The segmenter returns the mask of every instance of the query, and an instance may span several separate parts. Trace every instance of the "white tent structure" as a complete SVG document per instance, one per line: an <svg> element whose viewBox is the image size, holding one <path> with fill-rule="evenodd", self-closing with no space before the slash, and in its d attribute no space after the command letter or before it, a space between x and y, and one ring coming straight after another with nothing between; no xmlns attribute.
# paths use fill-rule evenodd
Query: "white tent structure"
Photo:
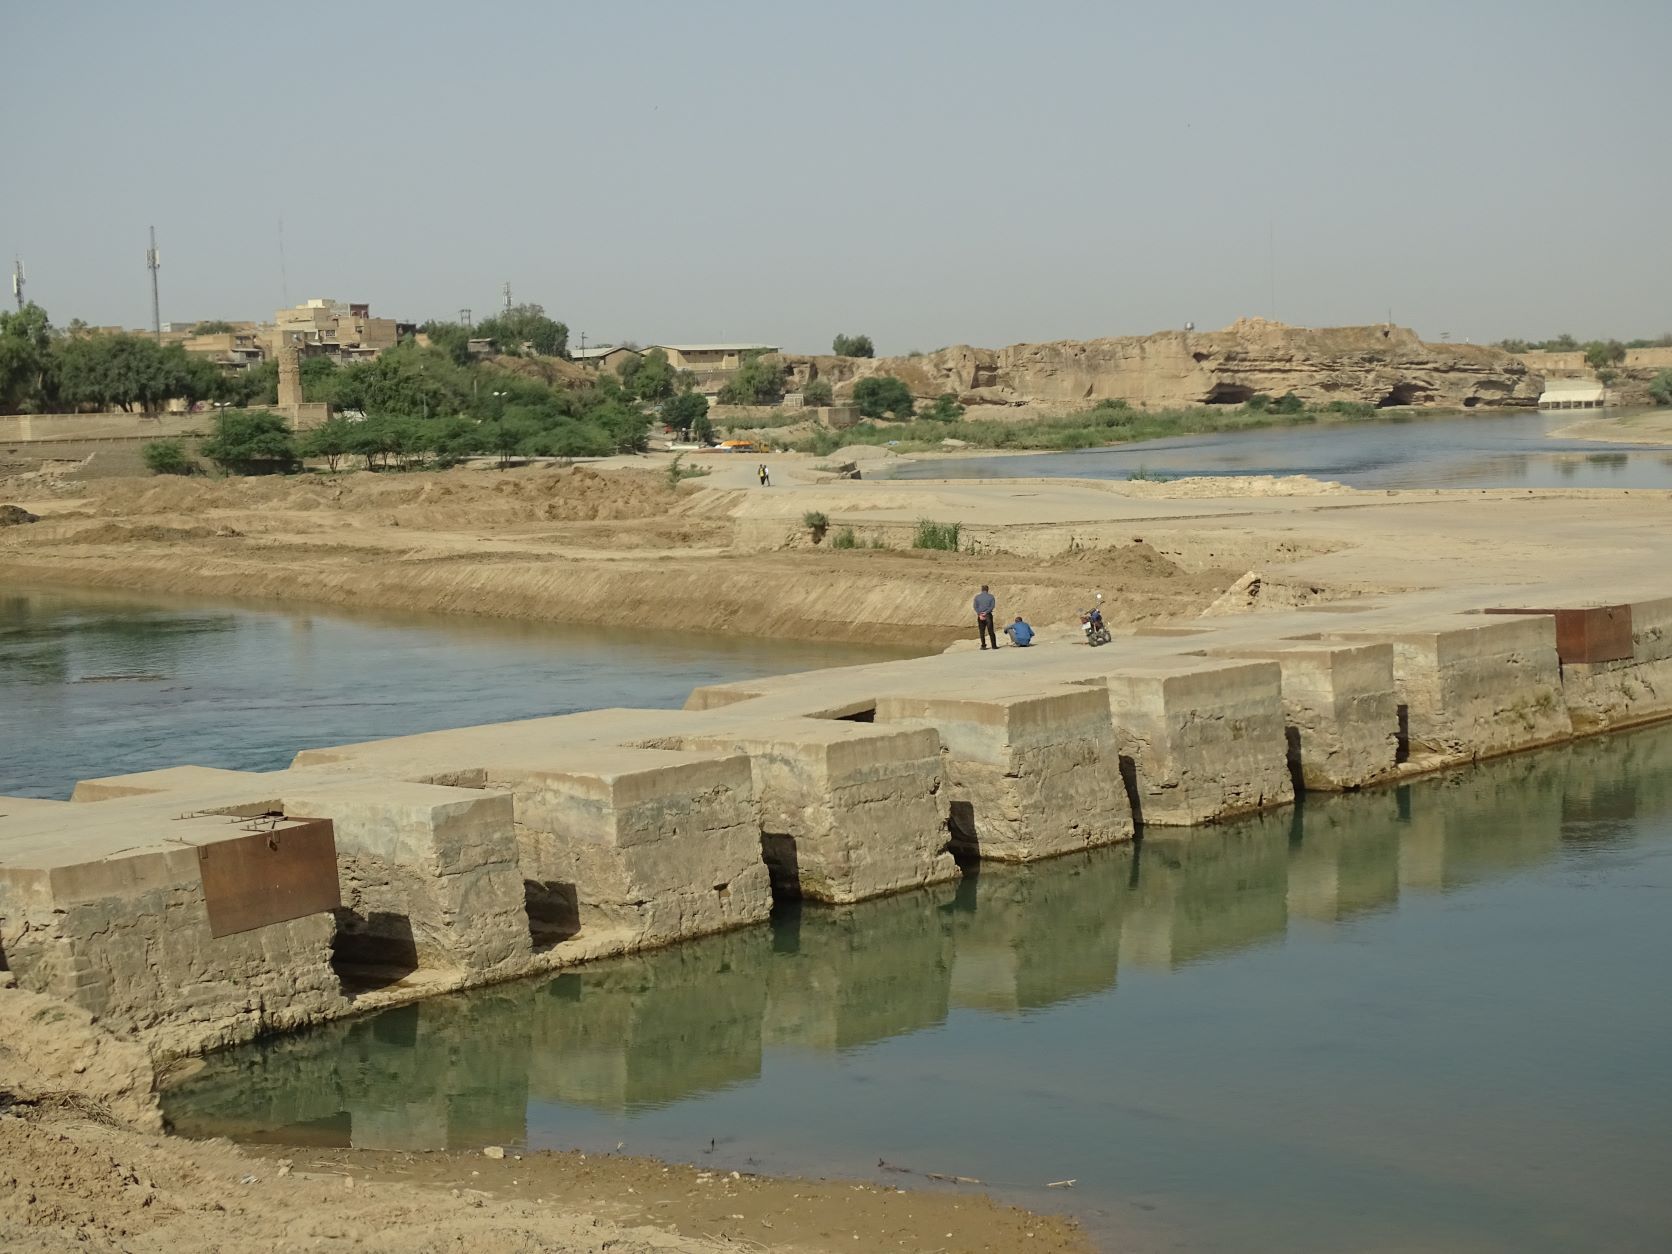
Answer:
<svg viewBox="0 0 1672 1254"><path fill-rule="evenodd" d="M1598 408L1607 404L1608 394L1605 384L1594 378L1574 377L1547 379L1538 403L1540 408L1557 409Z"/></svg>

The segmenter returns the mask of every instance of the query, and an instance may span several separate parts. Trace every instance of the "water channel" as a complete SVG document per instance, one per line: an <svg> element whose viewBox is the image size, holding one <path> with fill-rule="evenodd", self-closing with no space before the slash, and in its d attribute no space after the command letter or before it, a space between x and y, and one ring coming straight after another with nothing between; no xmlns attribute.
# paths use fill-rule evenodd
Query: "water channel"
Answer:
<svg viewBox="0 0 1672 1254"><path fill-rule="evenodd" d="M1138 472L1151 476L1307 475L1360 488L1398 489L1427 488L1672 488L1672 447L1587 441L1553 436L1553 432L1601 416L1595 412L1568 411L1482 417L1403 417L1178 437L1075 452L992 457L974 455L908 463L887 472L891 478L989 478L1022 477L1127 478Z"/></svg>
<svg viewBox="0 0 1672 1254"><path fill-rule="evenodd" d="M283 769L298 749L609 706L660 708L680 706L694 685L911 655L911 651L628 629L605 629L485 619L240 606L189 599L158 601L117 594L7 588L0 591L0 795L66 798L77 780L189 763L247 770Z"/></svg>

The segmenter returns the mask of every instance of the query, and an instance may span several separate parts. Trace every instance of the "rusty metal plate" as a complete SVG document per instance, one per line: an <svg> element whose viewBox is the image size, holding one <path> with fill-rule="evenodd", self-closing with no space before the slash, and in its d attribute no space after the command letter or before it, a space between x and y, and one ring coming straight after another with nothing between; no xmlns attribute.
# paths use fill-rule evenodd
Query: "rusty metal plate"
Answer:
<svg viewBox="0 0 1672 1254"><path fill-rule="evenodd" d="M1633 625L1630 604L1577 609L1531 608L1495 608L1484 611L1489 614L1547 615L1555 617L1558 657L1562 664L1595 663L1633 659L1634 655Z"/></svg>
<svg viewBox="0 0 1672 1254"><path fill-rule="evenodd" d="M332 821L327 819L297 819L283 822L270 831L258 831L236 838L200 846L197 852L211 935L218 938L339 908L341 900Z"/></svg>

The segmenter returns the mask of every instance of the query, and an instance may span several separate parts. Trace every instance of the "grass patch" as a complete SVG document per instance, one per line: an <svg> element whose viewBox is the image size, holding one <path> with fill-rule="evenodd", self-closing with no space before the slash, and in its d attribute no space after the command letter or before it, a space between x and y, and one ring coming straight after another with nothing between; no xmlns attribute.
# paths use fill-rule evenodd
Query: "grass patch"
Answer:
<svg viewBox="0 0 1672 1254"><path fill-rule="evenodd" d="M826 457L843 444L895 445L902 453L935 450L950 436L975 448L1065 451L1193 434L1207 434L1365 418L1378 414L1369 404L1340 401L1292 412L1292 402L1280 397L1283 403L1271 402L1260 408L1241 406L1204 406L1184 409L1145 411L1110 402L1080 413L1008 422L969 416L950 422L923 420L900 422L864 421L838 434L822 428L809 438L790 445L794 450Z"/></svg>
<svg viewBox="0 0 1672 1254"><path fill-rule="evenodd" d="M956 523L942 523L926 519L918 520L913 540L913 548L923 550L938 550L955 552L959 550L961 526Z"/></svg>
<svg viewBox="0 0 1672 1254"><path fill-rule="evenodd" d="M676 487L684 479L707 476L711 473L707 467L687 466L682 464L685 455L681 453L675 456L668 466L665 473L670 487Z"/></svg>
<svg viewBox="0 0 1672 1254"><path fill-rule="evenodd" d="M831 548L841 550L852 550L859 547L854 530L849 526L838 531L831 539Z"/></svg>

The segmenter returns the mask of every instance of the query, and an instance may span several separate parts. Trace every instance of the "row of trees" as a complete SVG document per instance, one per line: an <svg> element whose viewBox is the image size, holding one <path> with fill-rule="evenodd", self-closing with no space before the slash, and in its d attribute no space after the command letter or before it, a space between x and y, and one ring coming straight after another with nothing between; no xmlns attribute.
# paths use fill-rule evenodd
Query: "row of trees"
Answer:
<svg viewBox="0 0 1672 1254"><path fill-rule="evenodd" d="M0 409L15 412L65 412L88 407L151 411L176 398L192 402L235 399L239 388L211 363L188 354L177 345L160 345L148 336L59 332L52 326L46 312L32 302L16 312L0 312Z"/></svg>
<svg viewBox="0 0 1672 1254"><path fill-rule="evenodd" d="M1653 339L1636 339L1621 341L1617 339L1582 341L1567 333L1540 342L1513 338L1499 341L1496 346L1510 352L1519 353L1533 351L1566 352L1585 351L1589 365L1604 366L1623 361L1625 352L1631 349L1661 347L1672 347L1672 331ZM1593 354L1619 354L1596 361L1589 361Z"/></svg>

